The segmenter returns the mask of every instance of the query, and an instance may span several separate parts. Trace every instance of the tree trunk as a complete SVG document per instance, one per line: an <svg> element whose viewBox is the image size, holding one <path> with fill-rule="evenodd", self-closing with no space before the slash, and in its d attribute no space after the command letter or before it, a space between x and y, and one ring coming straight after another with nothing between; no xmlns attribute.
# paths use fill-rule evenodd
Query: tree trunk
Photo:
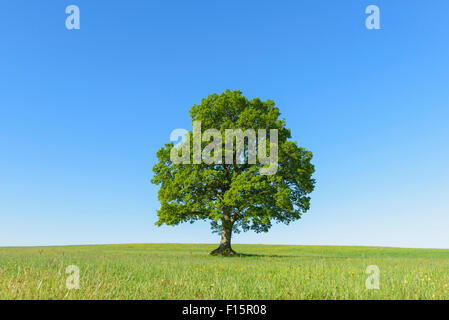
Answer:
<svg viewBox="0 0 449 320"><path fill-rule="evenodd" d="M237 253L231 249L231 244L232 228L232 224L229 218L230 217L224 217L222 221L222 230L221 239L219 247L211 252L209 253L212 255L234 255Z"/></svg>

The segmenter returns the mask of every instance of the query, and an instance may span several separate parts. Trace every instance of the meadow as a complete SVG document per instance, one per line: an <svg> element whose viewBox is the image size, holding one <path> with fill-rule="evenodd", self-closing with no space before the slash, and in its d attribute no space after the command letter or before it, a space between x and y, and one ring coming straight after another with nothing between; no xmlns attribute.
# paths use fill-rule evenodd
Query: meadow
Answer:
<svg viewBox="0 0 449 320"><path fill-rule="evenodd" d="M0 248L0 299L449 299L449 250L429 249L409 249L378 247L252 245L233 245L234 250L242 254L235 257L211 256L207 254L217 245L201 244L129 244L125 245L101 245L81 246ZM376 265L379 269L379 290L366 289L365 281L370 276L364 272L369 265ZM67 289L66 284L67 279L66 268L71 265L77 266L80 272L79 289Z"/></svg>

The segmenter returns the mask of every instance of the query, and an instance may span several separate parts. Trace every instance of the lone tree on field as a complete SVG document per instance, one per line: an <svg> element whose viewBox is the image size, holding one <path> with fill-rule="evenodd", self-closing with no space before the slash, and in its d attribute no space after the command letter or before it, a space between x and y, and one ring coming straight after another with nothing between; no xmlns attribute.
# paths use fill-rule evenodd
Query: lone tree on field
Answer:
<svg viewBox="0 0 449 320"><path fill-rule="evenodd" d="M274 222L289 223L300 218L310 207L310 197L307 195L313 191L315 182L312 178L314 167L311 163L312 153L306 149L298 147L296 143L288 140L291 136L290 129L286 128L284 119L279 119L280 113L272 100L262 101L258 98L250 100L244 97L240 91L227 91L221 94L211 94L198 105L194 105L190 111L194 132L188 132L178 147L171 143L167 144L157 152L158 162L153 168L154 174L152 183L160 186L158 197L161 203L156 224L176 225L182 222L194 222L198 220L210 220L213 232L222 233L219 247L210 254L235 255L231 247L231 236L233 232L253 230L258 233L268 231ZM270 155L270 162L266 156L267 151Z"/></svg>

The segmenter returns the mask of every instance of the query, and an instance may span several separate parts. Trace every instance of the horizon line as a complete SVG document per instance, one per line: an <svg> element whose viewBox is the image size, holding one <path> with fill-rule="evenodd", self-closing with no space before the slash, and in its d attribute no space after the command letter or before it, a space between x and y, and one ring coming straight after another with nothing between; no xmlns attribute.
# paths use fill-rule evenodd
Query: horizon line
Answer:
<svg viewBox="0 0 449 320"><path fill-rule="evenodd" d="M86 246L97 246L120 245L168 245L172 244L189 245L218 245L215 243L196 243L174 242L153 242L149 243L131 242L129 243L98 243L76 244L62 244L32 245L10 245L4 246L0 245L0 249L3 248L28 248L51 247L63 247ZM247 245L270 246L287 246L310 247L351 247L374 248L381 248L404 249L429 250L449 250L449 248L415 247L391 246L369 245L350 245L328 244L278 244L256 243L235 243L232 245Z"/></svg>

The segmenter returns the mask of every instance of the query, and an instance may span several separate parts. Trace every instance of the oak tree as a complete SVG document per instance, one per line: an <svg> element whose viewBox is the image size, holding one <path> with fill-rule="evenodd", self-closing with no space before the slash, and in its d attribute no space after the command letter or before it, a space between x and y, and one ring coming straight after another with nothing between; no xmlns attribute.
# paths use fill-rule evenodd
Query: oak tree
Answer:
<svg viewBox="0 0 449 320"><path fill-rule="evenodd" d="M235 254L231 247L231 234L243 231L267 232L274 223L289 223L300 218L310 207L310 194L314 188L315 181L312 177L315 168L311 163L312 153L291 140L291 132L286 126L286 119L280 119L280 111L271 100L263 101L257 97L249 101L240 91L227 90L221 94L212 94L190 109L192 124L201 124L200 132L189 131L184 140L177 148L173 143L166 144L157 153L158 160L153 169L154 174L152 183L160 186L158 197L161 203L156 224L177 225L183 222L209 220L213 231L221 234L221 240L218 248L210 253L229 255ZM255 161L240 161L250 156L251 150L249 134L244 137L247 142L239 153L237 137L232 137L232 141L227 141L226 132L231 129L244 135L249 129L258 132L267 132L266 140L257 135L255 146L258 150ZM276 147L277 156L275 164L262 161L260 150L270 153ZM219 147L207 148L211 138L226 142ZM200 145L200 158L194 152L196 143ZM274 165L276 170L267 173L262 170ZM210 129L215 129L218 134L203 134ZM213 157L217 161L202 161L206 156ZM277 142L272 143L273 131L277 133ZM173 160L173 155L178 155L182 162ZM228 160L227 155L231 155L232 163Z"/></svg>

